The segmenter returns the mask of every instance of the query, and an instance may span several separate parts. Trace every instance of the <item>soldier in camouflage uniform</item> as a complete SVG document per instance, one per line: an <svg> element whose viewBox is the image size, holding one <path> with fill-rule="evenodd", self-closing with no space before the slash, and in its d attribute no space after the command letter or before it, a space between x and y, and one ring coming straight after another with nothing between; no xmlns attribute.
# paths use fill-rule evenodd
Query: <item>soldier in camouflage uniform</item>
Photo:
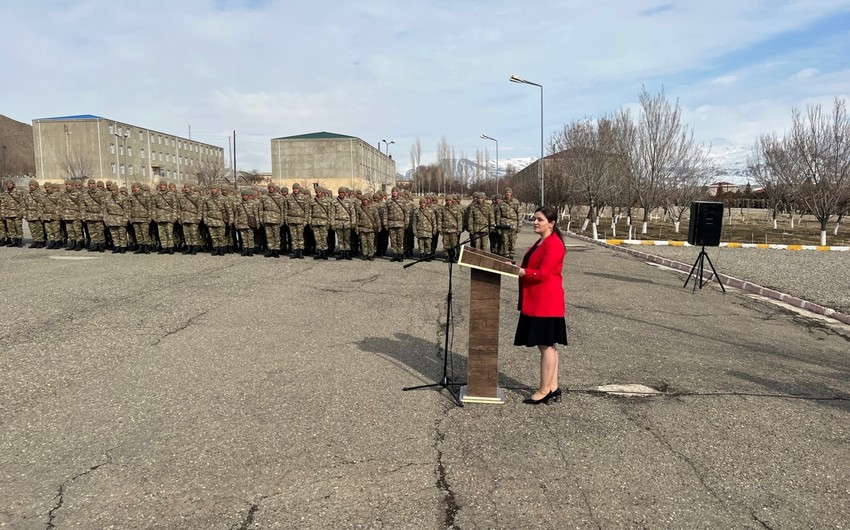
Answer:
<svg viewBox="0 0 850 530"><path fill-rule="evenodd" d="M417 207L417 206L412 199L409 191L405 189L401 193L406 205L407 205L409 221L404 231L404 238L403 245L404 249L403 253L404 257L412 257L416 238L413 232L412 219L413 214Z"/></svg>
<svg viewBox="0 0 850 530"><path fill-rule="evenodd" d="M25 192L16 189L15 184L12 180L7 180L5 190L0 198L0 207L3 211L2 219L0 219L0 225L5 219L6 231L6 238L5 245L10 246L23 247L23 228L22 224L26 206L26 199Z"/></svg>
<svg viewBox="0 0 850 530"><path fill-rule="evenodd" d="M410 224L410 220L408 206L399 195L399 190L396 186L391 189L391 198L385 203L387 226L389 238L389 246L393 255L391 261L395 261L402 262L404 258L404 230Z"/></svg>
<svg viewBox="0 0 850 530"><path fill-rule="evenodd" d="M445 205L438 210L436 218L438 231L440 232L443 242L443 248L447 254L446 261L456 262L460 235L464 228L464 209L459 205L459 196L450 194L445 196Z"/></svg>
<svg viewBox="0 0 850 530"><path fill-rule="evenodd" d="M357 232L361 241L362 260L373 261L376 250L375 237L381 226L380 214L377 207L372 203L372 195L368 193L362 195L361 202L361 208L357 215Z"/></svg>
<svg viewBox="0 0 850 530"><path fill-rule="evenodd" d="M351 199L348 198L348 190L345 186L338 189L338 195L334 202L333 214L334 222L334 229L340 252L337 256L337 260L344 259L351 260L351 234L352 228L356 228L356 209L353 204Z"/></svg>
<svg viewBox="0 0 850 530"><path fill-rule="evenodd" d="M105 195L96 186L95 180L89 179L86 184L87 188L80 193L82 208L82 215L89 237L90 241L87 249L91 252L99 251L102 252L105 247L105 226L103 222L103 216L102 203Z"/></svg>
<svg viewBox="0 0 850 530"><path fill-rule="evenodd" d="M268 194L262 196L260 200L260 214L267 241L267 250L264 255L266 257L279 258L281 245L281 227L283 223L283 216L285 211L283 196L277 193L275 184L268 184Z"/></svg>
<svg viewBox="0 0 850 530"><path fill-rule="evenodd" d="M44 192L40 189L39 184L36 180L30 180L28 184L29 191L26 196L24 215L27 221L32 238L32 242L29 248L44 248L46 241L44 227L41 217L41 204L44 199Z"/></svg>
<svg viewBox="0 0 850 530"><path fill-rule="evenodd" d="M231 252L238 248L238 234L234 226L235 210L241 201L237 196L234 189L228 185L224 185L220 190L225 208L225 229L227 244L226 251Z"/></svg>
<svg viewBox="0 0 850 530"><path fill-rule="evenodd" d="M504 198L500 206L500 224L509 226L511 229L502 229L502 244L503 256L513 259L515 258L515 244L517 236L521 228L521 216L520 212L521 204L517 199L513 198L512 188L506 188Z"/></svg>
<svg viewBox="0 0 850 530"><path fill-rule="evenodd" d="M174 234L174 224L177 219L177 214L178 202L177 198L168 188L168 184L164 181L160 181L158 193L152 194L151 209L151 218L157 225L157 229L161 247L160 254L173 254L175 245Z"/></svg>
<svg viewBox="0 0 850 530"><path fill-rule="evenodd" d="M178 220L182 226L185 245L183 254L196 255L198 251L202 249L202 241L200 235L199 226L202 220L203 214L203 201L198 190L197 192L193 191L189 184L184 184L182 190L182 195L179 196L179 215Z"/></svg>
<svg viewBox="0 0 850 530"><path fill-rule="evenodd" d="M428 193L430 194L426 194L427 203L426 206L434 212L435 218L440 207L439 201L439 197L433 194ZM439 231L435 231L432 237L431 248L436 250L439 236Z"/></svg>
<svg viewBox="0 0 850 530"><path fill-rule="evenodd" d="M151 220L150 205L150 196L145 194L141 184L137 182L132 184L130 196L126 199L126 214L136 236L136 248L133 254L149 254L153 246L153 242L150 236L150 224Z"/></svg>
<svg viewBox="0 0 850 530"><path fill-rule="evenodd" d="M333 219L333 204L328 196L329 190L319 186L316 190L316 197L310 202L310 224L313 230L316 243L316 254L313 259L320 259L327 260L328 242L328 232Z"/></svg>
<svg viewBox="0 0 850 530"><path fill-rule="evenodd" d="M420 257L425 257L425 261L431 261L434 251L431 246L433 235L437 228L435 210L429 208L427 199L423 198L419 200L419 207L413 212L413 225L414 233L419 243Z"/></svg>
<svg viewBox="0 0 850 530"><path fill-rule="evenodd" d="M210 194L205 198L203 210L203 220L209 231L213 249L212 256L224 256L228 243L225 226L226 212L225 198L221 195L217 184L210 185Z"/></svg>
<svg viewBox="0 0 850 530"><path fill-rule="evenodd" d="M304 227L310 223L310 215L311 209L309 201L301 192L300 184L294 183L292 186L292 192L288 196L286 200L287 218L287 223L289 227L292 244L292 259L303 259L304 253Z"/></svg>
<svg viewBox="0 0 850 530"><path fill-rule="evenodd" d="M387 208L386 195L380 190L372 193L372 205L377 208L381 222L380 230L375 234L376 246L376 250L375 255L379 257L385 256L387 252L389 241L389 233L387 221Z"/></svg>
<svg viewBox="0 0 850 530"><path fill-rule="evenodd" d="M118 186L113 183L109 188L111 194L104 198L102 205L103 210L104 222L111 234L114 247L112 253L126 253L127 243L127 234L126 230L127 220L126 210L128 205L125 198L120 195Z"/></svg>
<svg viewBox="0 0 850 530"><path fill-rule="evenodd" d="M45 229L48 242L45 248L50 249L57 249L62 248L63 242L63 238L61 230L62 200L58 185L49 182L44 184L45 192L41 210L41 218L44 222Z"/></svg>
<svg viewBox="0 0 850 530"><path fill-rule="evenodd" d="M361 214L362 202L362 191L356 188L352 193L348 193L355 210L355 216L358 220ZM351 255L361 255L361 243L356 224L352 226L351 243Z"/></svg>
<svg viewBox="0 0 850 530"><path fill-rule="evenodd" d="M242 250L241 255L244 257L252 257L255 245L254 230L259 226L260 218L259 202L255 198L255 192L250 189L245 189L241 191L242 202L235 208L234 227L239 233L242 244Z"/></svg>
<svg viewBox="0 0 850 530"><path fill-rule="evenodd" d="M82 225L82 220L81 193L77 191L72 180L65 180L65 193L60 196L61 214L61 219L64 223L65 229L67 236L67 243L65 250L71 251L84 249L85 241Z"/></svg>
<svg viewBox="0 0 850 530"><path fill-rule="evenodd" d="M468 230L472 239L469 245L476 249L486 250L485 248L488 244L488 237L494 226L494 219L493 212L489 205L485 203L485 196L483 192L477 192L473 194L473 201L466 210L466 219Z"/></svg>
<svg viewBox="0 0 850 530"><path fill-rule="evenodd" d="M493 213L494 221L494 227L489 235L490 251L495 254L502 255L502 249L500 229L495 227L500 224L501 211L500 209L502 202L502 196L498 194L494 194L491 199L490 207Z"/></svg>

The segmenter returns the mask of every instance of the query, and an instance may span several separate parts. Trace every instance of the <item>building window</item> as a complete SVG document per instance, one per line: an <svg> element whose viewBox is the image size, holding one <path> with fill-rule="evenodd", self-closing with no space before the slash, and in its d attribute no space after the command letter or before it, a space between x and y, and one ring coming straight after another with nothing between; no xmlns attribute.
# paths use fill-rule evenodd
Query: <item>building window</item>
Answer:
<svg viewBox="0 0 850 530"><path fill-rule="evenodd" d="M114 143L110 143L109 146L109 153L111 154L115 154L115 145Z"/></svg>
<svg viewBox="0 0 850 530"><path fill-rule="evenodd" d="M146 167L142 166L141 169L141 175L144 177L146 174Z"/></svg>
<svg viewBox="0 0 850 530"><path fill-rule="evenodd" d="M108 130L109 134L113 134L114 132L114 126L111 124L108 125Z"/></svg>
<svg viewBox="0 0 850 530"><path fill-rule="evenodd" d="M158 135L158 142L161 146L162 142L162 136L160 135Z"/></svg>
<svg viewBox="0 0 850 530"><path fill-rule="evenodd" d="M122 145L118 145L119 155L122 155L123 157L124 151L124 146Z"/></svg>
<svg viewBox="0 0 850 530"><path fill-rule="evenodd" d="M131 146L127 146L126 151L127 149L127 156L130 157L132 156L132 148Z"/></svg>
<svg viewBox="0 0 850 530"><path fill-rule="evenodd" d="M139 130L138 133L140 142L144 140L144 135L143 131Z"/></svg>
<svg viewBox="0 0 850 530"><path fill-rule="evenodd" d="M172 146L173 148L176 147L176 142L173 138L172 140Z"/></svg>
<svg viewBox="0 0 850 530"><path fill-rule="evenodd" d="M120 174L125 174L125 166L124 164L120 164Z"/></svg>
<svg viewBox="0 0 850 530"><path fill-rule="evenodd" d="M144 158L145 156L145 152L144 148L140 148L140 158Z"/></svg>
<svg viewBox="0 0 850 530"><path fill-rule="evenodd" d="M111 173L114 174L116 173L116 165L113 161L113 163L111 163Z"/></svg>
<svg viewBox="0 0 850 530"><path fill-rule="evenodd" d="M129 175L133 175L134 172L134 168L131 164L128 168L128 171Z"/></svg>
<svg viewBox="0 0 850 530"><path fill-rule="evenodd" d="M172 163L176 163L177 162L177 158L176 155L172 155Z"/></svg>
<svg viewBox="0 0 850 530"><path fill-rule="evenodd" d="M159 161L163 161L163 153L161 152L159 152Z"/></svg>

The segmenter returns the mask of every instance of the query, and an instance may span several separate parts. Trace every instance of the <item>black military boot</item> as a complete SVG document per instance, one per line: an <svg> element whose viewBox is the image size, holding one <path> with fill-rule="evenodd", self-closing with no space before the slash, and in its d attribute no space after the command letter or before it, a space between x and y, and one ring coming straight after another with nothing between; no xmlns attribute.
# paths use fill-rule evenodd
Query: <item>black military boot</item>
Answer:
<svg viewBox="0 0 850 530"><path fill-rule="evenodd" d="M197 255L197 253L200 248L199 246L191 245L193 246L189 246L189 254L192 255Z"/></svg>
<svg viewBox="0 0 850 530"><path fill-rule="evenodd" d="M347 260L351 260L353 259L352 254L352 250L351 252L350 250L345 252L345 259Z"/></svg>
<svg viewBox="0 0 850 530"><path fill-rule="evenodd" d="M78 241L75 247L75 251L80 251L84 249L85 247L85 241L83 240L79 240L81 241Z"/></svg>

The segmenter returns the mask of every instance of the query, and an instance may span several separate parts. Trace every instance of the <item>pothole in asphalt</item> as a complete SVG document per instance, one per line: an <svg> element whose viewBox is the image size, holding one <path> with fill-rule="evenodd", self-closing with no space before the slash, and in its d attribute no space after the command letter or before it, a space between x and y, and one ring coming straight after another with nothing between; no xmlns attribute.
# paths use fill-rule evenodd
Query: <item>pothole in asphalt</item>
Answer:
<svg viewBox="0 0 850 530"><path fill-rule="evenodd" d="M657 396L662 394L662 392L658 390L648 386L640 384L609 384L596 387L597 391L606 394L627 397L641 398Z"/></svg>

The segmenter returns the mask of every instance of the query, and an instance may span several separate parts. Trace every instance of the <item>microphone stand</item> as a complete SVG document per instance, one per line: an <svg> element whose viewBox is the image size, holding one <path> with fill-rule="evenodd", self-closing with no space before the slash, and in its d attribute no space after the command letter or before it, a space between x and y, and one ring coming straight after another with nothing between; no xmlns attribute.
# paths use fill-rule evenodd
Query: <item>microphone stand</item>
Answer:
<svg viewBox="0 0 850 530"><path fill-rule="evenodd" d="M437 387L447 390L456 404L460 407L464 406L459 396L459 391L456 392L451 389L452 386L459 387L465 385L467 382L454 382L448 377L449 339L450 329L452 326L452 287L453 269L454 259L448 259L448 289L446 299L446 326L443 350L443 368L442 377L438 383L426 384L414 386L403 387L401 391L406 391ZM459 250L461 246L476 240L488 236L487 232L477 236L471 236L450 249L455 251L454 255L459 255ZM405 269L413 266L433 256L434 252L430 254L421 256L418 260L402 265Z"/></svg>

